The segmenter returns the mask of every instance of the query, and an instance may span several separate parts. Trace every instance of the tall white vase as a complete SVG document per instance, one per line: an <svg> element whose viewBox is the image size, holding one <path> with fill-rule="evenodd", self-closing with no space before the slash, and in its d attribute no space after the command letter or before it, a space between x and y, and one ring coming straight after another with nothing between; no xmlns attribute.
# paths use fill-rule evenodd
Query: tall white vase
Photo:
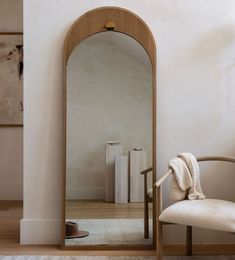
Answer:
<svg viewBox="0 0 235 260"><path fill-rule="evenodd" d="M118 155L122 155L123 153L123 146L120 141L108 141L110 142L106 142L106 165L105 184L105 201L108 202L114 202L115 198L115 157Z"/></svg>
<svg viewBox="0 0 235 260"><path fill-rule="evenodd" d="M115 203L127 203L128 201L128 156L118 155L115 159Z"/></svg>
<svg viewBox="0 0 235 260"><path fill-rule="evenodd" d="M144 176L140 174L141 171L146 169L147 168L146 155L146 151L144 150L132 150L129 152L130 160L130 202L143 202L144 200Z"/></svg>

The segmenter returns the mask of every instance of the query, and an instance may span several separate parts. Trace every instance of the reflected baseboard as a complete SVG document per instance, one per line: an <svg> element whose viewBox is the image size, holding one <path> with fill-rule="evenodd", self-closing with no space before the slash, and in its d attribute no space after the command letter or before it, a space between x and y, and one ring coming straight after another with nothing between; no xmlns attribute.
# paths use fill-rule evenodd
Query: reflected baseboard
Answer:
<svg viewBox="0 0 235 260"><path fill-rule="evenodd" d="M102 188L75 188L71 189L71 188L66 190L66 199L69 200L85 200L83 199L90 200L104 200L105 196L105 190Z"/></svg>
<svg viewBox="0 0 235 260"><path fill-rule="evenodd" d="M16 183L0 183L0 196L1 200L22 200L23 198L23 184L19 182L14 182Z"/></svg>

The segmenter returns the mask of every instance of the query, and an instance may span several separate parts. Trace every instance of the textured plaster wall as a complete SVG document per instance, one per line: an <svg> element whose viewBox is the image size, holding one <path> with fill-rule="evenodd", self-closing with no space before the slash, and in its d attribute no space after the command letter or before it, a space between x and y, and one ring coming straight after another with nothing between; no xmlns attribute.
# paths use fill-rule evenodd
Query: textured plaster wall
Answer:
<svg viewBox="0 0 235 260"><path fill-rule="evenodd" d="M152 89L151 64L148 55L140 44L130 37L119 33L108 32L97 34L89 38L81 44L73 51L68 64L68 97L67 106L68 110L67 115L68 120L67 137L67 199L105 199L105 142L112 140L121 141L123 145L125 155L128 155L128 151L134 148L141 148L147 150L148 166L151 166L152 132Z"/></svg>
<svg viewBox="0 0 235 260"><path fill-rule="evenodd" d="M137 14L150 26L157 43L157 86L158 90L157 103L157 149L158 175L160 176L167 168L167 161L179 152L190 151L197 155L214 154L235 155L235 92L234 88L235 80L235 19L234 14L235 4L234 0L166 0L132 1L110 0L91 1L71 0L24 0L25 63L25 95L24 168L24 217L21 228L21 243L58 243L60 238L61 201L63 165L63 65L63 46L66 34L72 23L85 12L97 7L111 5L123 7ZM209 163L203 165L202 180L203 187L207 196L225 198L235 201L234 186L235 180L234 167L221 163ZM227 234L205 230L195 230L194 243L221 243L234 242L234 236ZM179 227L179 232L168 232L165 238L168 243L180 243L184 241L184 236ZM167 189L164 189L164 204L168 204Z"/></svg>

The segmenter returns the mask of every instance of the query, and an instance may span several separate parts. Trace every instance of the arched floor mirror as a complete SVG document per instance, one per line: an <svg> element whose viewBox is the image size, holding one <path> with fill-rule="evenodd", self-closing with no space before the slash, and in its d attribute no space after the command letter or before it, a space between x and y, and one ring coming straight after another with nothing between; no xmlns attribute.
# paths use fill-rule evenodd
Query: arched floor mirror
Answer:
<svg viewBox="0 0 235 260"><path fill-rule="evenodd" d="M145 194L147 190L151 188L156 179L156 49L153 35L145 23L134 14L124 9L115 7L104 7L89 11L82 16L74 23L69 31L65 42L64 53L64 102L65 158L62 224L62 249L155 249L155 190L151 202L146 202ZM149 167L153 168L152 172L145 178L141 172ZM149 203L147 213L145 203Z"/></svg>

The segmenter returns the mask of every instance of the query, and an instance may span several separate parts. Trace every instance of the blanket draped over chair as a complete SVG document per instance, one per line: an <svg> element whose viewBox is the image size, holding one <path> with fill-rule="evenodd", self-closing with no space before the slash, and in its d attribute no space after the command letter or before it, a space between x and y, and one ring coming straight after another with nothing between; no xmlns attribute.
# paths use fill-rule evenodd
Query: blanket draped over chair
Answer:
<svg viewBox="0 0 235 260"><path fill-rule="evenodd" d="M196 159L193 154L189 153L181 153L174 158L169 161L169 168L173 170L170 197L171 200L177 201L185 199L193 200L198 199L204 199L206 198L202 191L200 181L200 172L197 160Z"/></svg>

